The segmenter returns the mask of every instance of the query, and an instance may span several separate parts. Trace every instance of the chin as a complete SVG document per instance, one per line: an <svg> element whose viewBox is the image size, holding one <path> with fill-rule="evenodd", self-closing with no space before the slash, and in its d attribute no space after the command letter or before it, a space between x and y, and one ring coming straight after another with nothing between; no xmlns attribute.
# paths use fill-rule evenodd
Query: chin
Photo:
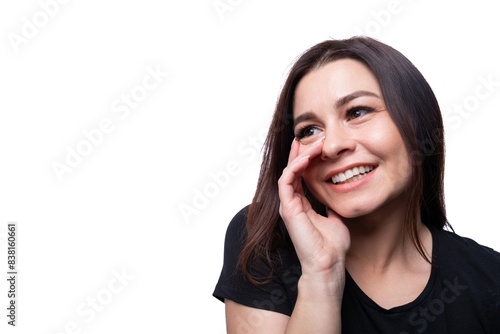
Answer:
<svg viewBox="0 0 500 334"><path fill-rule="evenodd" d="M357 203L356 205L342 204L338 203L334 205L326 205L332 210L342 217L348 219L357 218L367 216L376 211L376 208L372 208L371 206L366 203L364 205Z"/></svg>
<svg viewBox="0 0 500 334"><path fill-rule="evenodd" d="M336 211L334 210L337 214L344 218L349 219L358 218L364 216L365 216L370 213L369 212L358 210L340 210Z"/></svg>

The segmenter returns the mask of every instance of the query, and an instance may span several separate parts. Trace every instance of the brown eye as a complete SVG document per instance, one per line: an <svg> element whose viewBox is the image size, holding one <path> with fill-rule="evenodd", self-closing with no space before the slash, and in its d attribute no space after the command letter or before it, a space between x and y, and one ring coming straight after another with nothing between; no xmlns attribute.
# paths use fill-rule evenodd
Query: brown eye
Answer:
<svg viewBox="0 0 500 334"><path fill-rule="evenodd" d="M356 107L347 111L347 117L350 119L355 119L364 116L364 115L373 111L373 108L365 107Z"/></svg>
<svg viewBox="0 0 500 334"><path fill-rule="evenodd" d="M306 126L300 129L299 130L295 135L296 139L298 139L301 143L306 145L315 142L319 137L322 133L322 130L318 128L315 126Z"/></svg>
<svg viewBox="0 0 500 334"><path fill-rule="evenodd" d="M313 126L306 126L298 131L295 135L295 136L297 139L301 139L306 137L313 136L318 133L319 133L320 130Z"/></svg>

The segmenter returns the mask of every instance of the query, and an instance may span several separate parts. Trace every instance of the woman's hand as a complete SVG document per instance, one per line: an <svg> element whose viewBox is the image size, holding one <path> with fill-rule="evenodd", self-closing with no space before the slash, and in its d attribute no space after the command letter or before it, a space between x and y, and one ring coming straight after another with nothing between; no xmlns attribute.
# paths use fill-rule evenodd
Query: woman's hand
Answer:
<svg viewBox="0 0 500 334"><path fill-rule="evenodd" d="M283 219L296 251L302 267L302 273L319 277L329 277L332 273L336 276L345 270L345 258L350 246L350 236L347 228L342 221L340 216L328 208L326 217L316 213L304 194L302 186L302 173L308 166L311 160L321 154L323 142L322 139L310 145L299 154L300 141L294 139L290 152L288 164L278 182L280 202L280 214Z"/></svg>

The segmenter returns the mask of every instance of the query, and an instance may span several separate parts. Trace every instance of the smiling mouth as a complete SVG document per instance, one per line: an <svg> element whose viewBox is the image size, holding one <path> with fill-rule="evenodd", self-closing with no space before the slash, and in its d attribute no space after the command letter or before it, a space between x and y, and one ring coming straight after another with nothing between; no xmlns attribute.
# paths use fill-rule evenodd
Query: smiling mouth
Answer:
<svg viewBox="0 0 500 334"><path fill-rule="evenodd" d="M372 165L368 165L366 166L361 166L352 168L345 171L337 174L332 177L331 180L335 185L348 183L351 182L355 181L364 177L376 168L377 167Z"/></svg>

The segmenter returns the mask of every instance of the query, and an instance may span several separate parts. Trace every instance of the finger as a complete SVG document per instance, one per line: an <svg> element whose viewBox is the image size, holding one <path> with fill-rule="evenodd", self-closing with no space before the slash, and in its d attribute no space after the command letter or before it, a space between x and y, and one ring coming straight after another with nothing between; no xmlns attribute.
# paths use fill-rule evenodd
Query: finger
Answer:
<svg viewBox="0 0 500 334"><path fill-rule="evenodd" d="M301 202L300 198L304 196L301 184L303 171L307 169L312 158L313 157L318 155L322 150L323 138L321 138L313 144L307 146L300 154L298 154L300 143L297 139L293 141L289 157L289 163L283 172L278 182L278 190L279 196L282 206L290 210L295 211L299 210L300 211L304 209L304 205L297 205L297 200Z"/></svg>
<svg viewBox="0 0 500 334"><path fill-rule="evenodd" d="M290 150L288 161L288 164L290 164L298 155L299 150L300 146L300 142L295 138L292 142L292 144Z"/></svg>
<svg viewBox="0 0 500 334"><path fill-rule="evenodd" d="M301 175L302 171L306 168L309 163L308 160L308 155L301 160L294 163L284 169L283 173L278 181L278 190L279 196L281 203L287 206L294 198L295 194L304 195L300 186L301 182Z"/></svg>
<svg viewBox="0 0 500 334"><path fill-rule="evenodd" d="M291 149L289 156L289 162L287 166L283 171L282 175L277 185L282 186L289 185L296 186L301 180L301 174L307 167L312 158L316 156L321 153L322 149L323 142L323 138L320 138L319 140L305 148L303 152L298 155L300 143L297 139L293 141ZM288 191L292 191L289 188Z"/></svg>
<svg viewBox="0 0 500 334"><path fill-rule="evenodd" d="M305 147L300 154L298 153L300 150L300 143L298 140L294 140L294 142L292 145L289 157L288 166L294 167L294 165L298 164L303 165L303 161L305 160L309 161L313 158L317 156L322 152L322 148L324 141L324 137L319 139L315 142L309 145L305 146Z"/></svg>
<svg viewBox="0 0 500 334"><path fill-rule="evenodd" d="M312 157L316 156L321 153L322 147L324 140L324 136L315 142L311 144L307 145L302 145L298 139L294 139L291 146L288 159L288 166L295 160L300 160L308 155ZM302 147L302 152L299 151Z"/></svg>

